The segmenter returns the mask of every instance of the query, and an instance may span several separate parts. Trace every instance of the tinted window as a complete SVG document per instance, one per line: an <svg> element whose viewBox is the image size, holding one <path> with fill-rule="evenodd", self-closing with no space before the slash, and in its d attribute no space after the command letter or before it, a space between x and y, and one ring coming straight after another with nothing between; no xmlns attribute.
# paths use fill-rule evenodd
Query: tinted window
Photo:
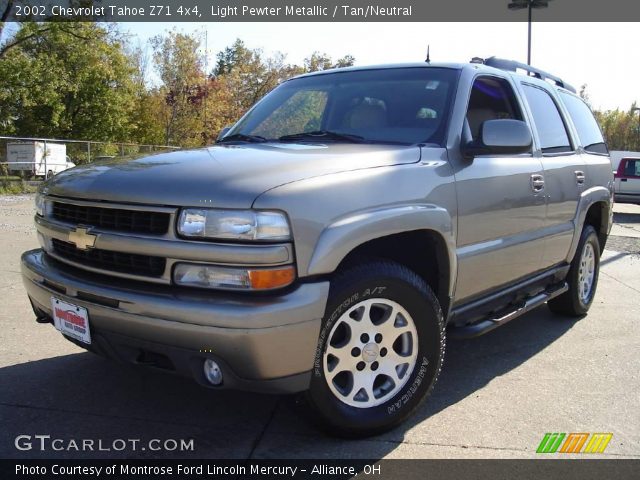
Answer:
<svg viewBox="0 0 640 480"><path fill-rule="evenodd" d="M513 119L522 120L522 116L515 97L513 90L510 85L506 80L494 77L479 77L474 82L472 89L466 118L472 139L477 140L479 136L482 123L488 120L501 119Z"/></svg>
<svg viewBox="0 0 640 480"><path fill-rule="evenodd" d="M272 140L278 140L282 137L322 130L362 137L363 142L382 143L425 143L443 145L452 97L455 90L459 72L452 69L429 67L425 68L400 68L376 70L343 71L298 78L285 82L270 93L251 110L228 134L257 135ZM283 139L279 141L318 142L318 138L301 136L295 139ZM325 137L322 141L342 141L338 138Z"/></svg>
<svg viewBox="0 0 640 480"><path fill-rule="evenodd" d="M625 159L624 176L629 177L640 177L640 160Z"/></svg>
<svg viewBox="0 0 640 480"><path fill-rule="evenodd" d="M594 153L608 153L608 151L601 132L597 123L591 111L585 102L580 98L567 93L561 92L561 97L576 128L580 142L585 150Z"/></svg>
<svg viewBox="0 0 640 480"><path fill-rule="evenodd" d="M528 85L524 85L525 94L532 113L536 129L540 140L542 151L545 153L552 153L572 151L570 141L563 120L553 99L545 90Z"/></svg>

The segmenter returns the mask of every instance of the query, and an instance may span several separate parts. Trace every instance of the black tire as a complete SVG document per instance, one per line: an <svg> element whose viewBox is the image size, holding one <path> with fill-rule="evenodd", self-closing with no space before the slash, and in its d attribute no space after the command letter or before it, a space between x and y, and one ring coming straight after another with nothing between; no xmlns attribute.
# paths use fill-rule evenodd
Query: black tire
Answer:
<svg viewBox="0 0 640 480"><path fill-rule="evenodd" d="M445 346L445 326L439 302L429 286L416 274L402 265L389 261L380 260L352 267L337 275L332 282L328 304L322 324L309 390L306 394L307 404L311 408L312 418L319 427L332 434L349 438L370 436L382 433L396 427L414 412L431 391L439 375L443 362ZM417 333L417 355L413 369L402 387L384 403L366 408L351 406L341 400L331 391L324 374L324 356L329 340L329 335L343 313L365 300L375 298L387 299L401 306L411 317Z"/></svg>
<svg viewBox="0 0 640 480"><path fill-rule="evenodd" d="M553 299L548 302L548 306L551 311L558 314L576 317L582 316L586 314L591 306L596 291L599 274L600 256L600 246L598 237L594 227L590 225L586 225L582 231L580 240L574 257L571 263L570 269L566 280L568 284L569 288L566 292ZM582 256L588 244L593 250L595 263L593 280L590 291L585 301L580 294L579 280Z"/></svg>

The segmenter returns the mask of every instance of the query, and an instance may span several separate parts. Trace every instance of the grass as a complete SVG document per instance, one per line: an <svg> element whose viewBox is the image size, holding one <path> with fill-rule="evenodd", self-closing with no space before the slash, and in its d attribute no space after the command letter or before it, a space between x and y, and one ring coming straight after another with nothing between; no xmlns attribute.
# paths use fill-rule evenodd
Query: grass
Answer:
<svg viewBox="0 0 640 480"><path fill-rule="evenodd" d="M37 191L37 187L29 185L25 182L18 179L16 180L6 180L12 177L0 177L0 195L12 195L28 193L33 193Z"/></svg>

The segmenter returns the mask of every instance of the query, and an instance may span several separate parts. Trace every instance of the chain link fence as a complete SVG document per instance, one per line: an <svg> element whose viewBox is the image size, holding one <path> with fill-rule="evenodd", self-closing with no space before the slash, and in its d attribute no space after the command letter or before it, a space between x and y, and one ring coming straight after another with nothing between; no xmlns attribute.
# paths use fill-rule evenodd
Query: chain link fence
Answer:
<svg viewBox="0 0 640 480"><path fill-rule="evenodd" d="M96 160L108 158L127 158L157 152L176 150L180 147L161 145L151 145L130 143L42 138L0 136L0 180L5 182L26 180L37 181L41 180L49 173L57 173L70 165L59 165L66 163L63 157L62 162L56 158L56 170L51 169L54 162L51 158L52 146L56 146L59 157L64 150L57 145L64 145L66 150L66 161L77 165L86 164ZM9 154L9 146L15 148L15 144L32 145L34 154L29 154L29 148L25 147L19 159L16 154ZM43 154L37 155L38 147ZM44 166L38 167L42 162ZM49 158L49 166L46 165Z"/></svg>

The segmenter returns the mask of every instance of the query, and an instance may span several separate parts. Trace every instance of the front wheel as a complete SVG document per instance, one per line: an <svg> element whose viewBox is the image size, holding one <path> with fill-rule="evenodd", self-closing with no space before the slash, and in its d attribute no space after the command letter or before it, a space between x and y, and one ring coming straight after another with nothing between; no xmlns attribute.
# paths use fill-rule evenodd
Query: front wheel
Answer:
<svg viewBox="0 0 640 480"><path fill-rule="evenodd" d="M578 246L567 277L569 288L566 292L548 302L548 307L555 313L571 316L581 316L587 313L594 299L599 275L600 255L600 246L597 234L593 226L588 225L583 229Z"/></svg>
<svg viewBox="0 0 640 480"><path fill-rule="evenodd" d="M329 301L321 329L311 383L307 398L318 424L334 434L351 437L362 437L381 433L398 425L414 411L431 390L441 369L444 354L445 336L443 316L437 299L427 284L417 275L405 267L390 261L375 261L364 265L354 267L338 275L332 283Z"/></svg>

